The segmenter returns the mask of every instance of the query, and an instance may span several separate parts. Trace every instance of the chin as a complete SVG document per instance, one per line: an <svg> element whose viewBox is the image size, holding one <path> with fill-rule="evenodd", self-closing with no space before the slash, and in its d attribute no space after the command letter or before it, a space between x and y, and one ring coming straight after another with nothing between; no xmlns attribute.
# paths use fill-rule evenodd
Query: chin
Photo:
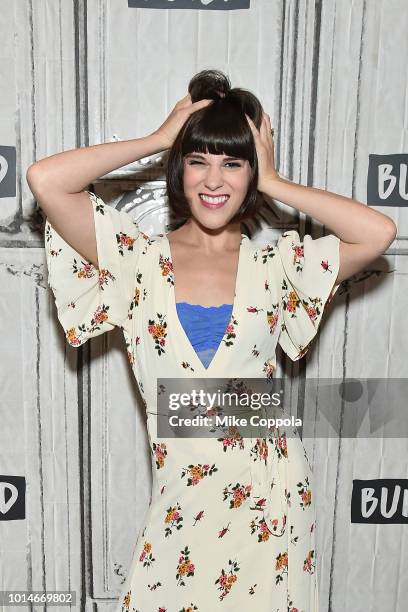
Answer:
<svg viewBox="0 0 408 612"><path fill-rule="evenodd" d="M219 220L211 219L205 219L197 217L195 217L199 224L203 227L207 229L216 230L221 229L228 225L229 221L230 220L225 220L217 219Z"/></svg>
<svg viewBox="0 0 408 612"><path fill-rule="evenodd" d="M215 210L207 209L202 206L197 207L195 206L190 207L192 217L202 225L214 229L223 227L229 223L236 215L239 209L231 211L231 207L228 211L224 209L213 209Z"/></svg>
<svg viewBox="0 0 408 612"><path fill-rule="evenodd" d="M201 225L210 229L220 229L228 225L236 213L226 215L219 212L213 211L203 212L201 209L198 214L197 211L192 210L192 215L195 220Z"/></svg>

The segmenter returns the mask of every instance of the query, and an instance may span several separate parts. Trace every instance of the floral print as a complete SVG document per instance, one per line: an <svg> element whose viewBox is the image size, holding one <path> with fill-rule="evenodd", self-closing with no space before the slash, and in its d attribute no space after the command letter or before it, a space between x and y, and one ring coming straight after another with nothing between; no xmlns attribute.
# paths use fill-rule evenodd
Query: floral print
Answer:
<svg viewBox="0 0 408 612"><path fill-rule="evenodd" d="M187 486L194 486L198 484L204 477L211 475L219 469L214 464L210 467L208 464L202 465L201 464L193 465L192 464L182 470L181 475L182 478L189 474L187 481Z"/></svg>
<svg viewBox="0 0 408 612"><path fill-rule="evenodd" d="M82 324L77 327L79 328L72 327L66 331L66 337L69 343L73 346L78 346L82 343L80 338L94 334L95 330L100 330L103 323L108 320L108 316L109 306L104 304L98 306L91 319L90 325Z"/></svg>
<svg viewBox="0 0 408 612"><path fill-rule="evenodd" d="M237 428L228 427L212 438L160 437L158 429L158 402L166 389L166 378L199 377L226 381L226 391L244 393L249 390L241 378L269 380L275 375L277 345L291 361L298 361L311 347L326 309L337 290L336 280L339 264L339 239L332 234L316 239L306 234L302 241L295 229L284 233L275 244L258 246L242 234L233 313L215 356L205 370L177 321L174 288L175 279L168 240L165 235L146 236L128 213L110 207L94 194L88 191L94 216L98 250L99 270L63 240L47 220L45 228L45 248L48 270L48 283L54 294L57 313L69 344L75 348L117 327L124 336L128 360L138 385L146 414L152 473L152 488L149 508L135 544L133 555L115 612L231 612L237 610L264 612L318 612L317 574L318 568L315 541L315 500L311 467L300 438L279 430L269 437L243 437Z"/></svg>
<svg viewBox="0 0 408 612"><path fill-rule="evenodd" d="M304 509L308 506L312 505L311 504L311 499L312 493L309 484L309 480L307 476L304 483L301 482L297 483L298 491L298 493L301 499L300 504L300 506Z"/></svg>
<svg viewBox="0 0 408 612"><path fill-rule="evenodd" d="M174 276L173 265L170 259L170 257L165 257L161 254L160 253L159 260L159 264L161 271L162 276L166 277L168 283L175 285L174 284Z"/></svg>
<svg viewBox="0 0 408 612"><path fill-rule="evenodd" d="M152 337L155 343L155 348L159 354L157 355L162 355L165 351L164 347L165 347L167 332L166 330L167 326L167 322L163 319L165 319L164 315L157 313L157 320L149 320L148 325L148 332Z"/></svg>
<svg viewBox="0 0 408 612"><path fill-rule="evenodd" d="M232 346L234 344L234 340L236 337L236 326L238 325L238 321L235 319L233 315L231 315L231 318L229 323L226 328L226 330L224 336L221 341L222 342L228 347Z"/></svg>
<svg viewBox="0 0 408 612"><path fill-rule="evenodd" d="M159 469L163 467L164 465L165 458L167 455L167 450L166 443L157 443L157 445L154 441L152 444L152 452L155 458L156 464L156 468Z"/></svg>
<svg viewBox="0 0 408 612"><path fill-rule="evenodd" d="M277 303L272 305L272 310L268 310L267 313L267 322L269 327L269 331L271 335L273 335L275 331L279 318L279 313L278 311L279 307L279 303Z"/></svg>
<svg viewBox="0 0 408 612"><path fill-rule="evenodd" d="M183 526L182 522L183 518L181 515L181 507L177 502L176 505L167 509L165 520L165 524L167 525L165 529L165 537L169 536L173 533L173 529L180 530Z"/></svg>
<svg viewBox="0 0 408 612"><path fill-rule="evenodd" d="M239 508L246 499L249 498L252 487L250 484L246 485L242 485L239 483L235 483L237 484L233 486L230 484L224 488L223 493L223 501L229 499L229 506L232 510L232 508Z"/></svg>
<svg viewBox="0 0 408 612"><path fill-rule="evenodd" d="M228 571L223 568L220 575L215 582L215 584L219 584L218 588L221 592L219 598L221 602L229 593L231 589L237 580L237 573L240 568L237 562L229 560L228 563L230 567Z"/></svg>
<svg viewBox="0 0 408 612"><path fill-rule="evenodd" d="M269 529L267 524L264 518L256 517L251 523L250 528L251 526L251 535L258 531L258 542L266 542L269 538Z"/></svg>
<svg viewBox="0 0 408 612"><path fill-rule="evenodd" d="M304 249L303 245L297 244L295 244L292 240L291 249L292 247L293 257L293 265L294 265L297 272L302 271L303 269Z"/></svg>
<svg viewBox="0 0 408 612"><path fill-rule="evenodd" d="M260 253L263 265L267 263L269 259L274 257L276 253L275 252L275 248L271 245L267 244L269 245L267 245L261 249L261 253ZM254 255L255 262L256 261L257 261L259 254L257 250Z"/></svg>
<svg viewBox="0 0 408 612"><path fill-rule="evenodd" d="M314 550L310 550L307 557L304 562L303 569L311 574L313 574L315 570L314 554Z"/></svg>
<svg viewBox="0 0 408 612"><path fill-rule="evenodd" d="M274 372L276 368L275 364L269 360L265 362L264 361L262 373L263 372L264 372L266 376L267 379L269 379L273 377Z"/></svg>
<svg viewBox="0 0 408 612"><path fill-rule="evenodd" d="M141 555L140 553L139 561L143 563L143 567L150 567L155 560L152 554L152 547L151 543L147 542L145 542L143 548Z"/></svg>
<svg viewBox="0 0 408 612"><path fill-rule="evenodd" d="M276 562L275 566L276 574L275 578L276 584L278 584L283 581L283 575L288 573L288 552L286 551L279 554L276 558Z"/></svg>
<svg viewBox="0 0 408 612"><path fill-rule="evenodd" d="M289 291L286 281L284 280L282 285L283 295L283 308L289 313L292 318L296 317L298 308L302 305L309 317L313 322L321 313L322 301L320 297L310 298L308 300L304 299L301 302L295 291Z"/></svg>
<svg viewBox="0 0 408 612"><path fill-rule="evenodd" d="M229 435L216 439L222 443L223 449L225 453L229 449L237 448L244 449L244 440L242 436L236 427L229 427ZM207 411L207 415L213 414L211 411Z"/></svg>
<svg viewBox="0 0 408 612"><path fill-rule="evenodd" d="M295 317L297 309L300 307L301 303L295 291L287 289L289 288L285 279L283 279L282 287L283 293L283 308L289 313L291 317Z"/></svg>
<svg viewBox="0 0 408 612"><path fill-rule="evenodd" d="M278 436L276 442L276 449L278 457L280 458L285 457L283 458L288 458L288 452L286 436L285 432L283 432L283 434L278 433Z"/></svg>
<svg viewBox="0 0 408 612"><path fill-rule="evenodd" d="M122 232L118 233L120 234L116 234L117 243L118 245L118 249L119 252L123 257L124 253L125 248L129 251L133 251L133 247L135 240L135 239L128 235Z"/></svg>
<svg viewBox="0 0 408 612"><path fill-rule="evenodd" d="M259 460L263 460L266 466L267 463L267 459L269 451L268 446L266 439L262 438L257 438L254 446L249 450L252 456L254 461Z"/></svg>
<svg viewBox="0 0 408 612"><path fill-rule="evenodd" d="M178 560L177 571L176 575L177 585L181 586L185 586L184 578L194 576L195 570L195 565L191 561L190 556L190 552L187 545L182 551L181 549L181 554Z"/></svg>
<svg viewBox="0 0 408 612"><path fill-rule="evenodd" d="M73 262L73 270L75 274L76 274L78 278L92 278L97 272L96 268L90 263L81 261L82 265L78 265L77 261L74 257Z"/></svg>
<svg viewBox="0 0 408 612"><path fill-rule="evenodd" d="M115 278L108 270L103 269L99 271L98 280L99 286L102 291L104 289L104 285L106 285L111 281L115 281ZM88 274L86 277L89 278Z"/></svg>
<svg viewBox="0 0 408 612"><path fill-rule="evenodd" d="M133 298L130 304L128 312L128 319L131 320L133 316L135 310L139 305L141 299L145 300L147 295L145 287L143 289L143 294L141 294L141 290L139 286L135 286L134 289ZM135 275L135 280L138 285L142 283L143 274L139 272Z"/></svg>
<svg viewBox="0 0 408 612"><path fill-rule="evenodd" d="M124 597L122 603L122 610L124 610L128 611L129 609L131 594L131 593L129 590Z"/></svg>

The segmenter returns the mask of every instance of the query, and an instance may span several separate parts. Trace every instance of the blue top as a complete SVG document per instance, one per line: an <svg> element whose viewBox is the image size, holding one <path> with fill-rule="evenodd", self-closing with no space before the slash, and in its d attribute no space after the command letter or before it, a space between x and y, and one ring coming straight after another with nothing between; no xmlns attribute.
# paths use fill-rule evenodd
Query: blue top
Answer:
<svg viewBox="0 0 408 612"><path fill-rule="evenodd" d="M211 361L219 346L231 316L233 304L223 304L219 306L214 306L206 307L201 305L184 302L176 302L177 313L181 324L192 346L205 368L208 368Z"/></svg>

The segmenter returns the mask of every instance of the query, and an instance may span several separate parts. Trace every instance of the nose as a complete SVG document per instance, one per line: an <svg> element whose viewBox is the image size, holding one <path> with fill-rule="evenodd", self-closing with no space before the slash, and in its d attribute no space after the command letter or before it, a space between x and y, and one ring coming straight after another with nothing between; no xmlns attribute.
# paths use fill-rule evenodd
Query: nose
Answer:
<svg viewBox="0 0 408 612"><path fill-rule="evenodd" d="M221 187L224 183L221 168L216 165L210 165L208 168L205 179L205 187L209 188L209 189L214 191Z"/></svg>

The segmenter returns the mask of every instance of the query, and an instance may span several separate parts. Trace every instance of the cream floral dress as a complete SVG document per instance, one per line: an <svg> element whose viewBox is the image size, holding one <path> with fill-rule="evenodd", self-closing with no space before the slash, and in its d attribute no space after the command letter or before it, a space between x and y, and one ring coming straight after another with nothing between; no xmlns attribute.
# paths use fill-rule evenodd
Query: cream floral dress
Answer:
<svg viewBox="0 0 408 612"><path fill-rule="evenodd" d="M76 347L116 326L123 330L128 358L145 404L153 481L150 506L134 547L133 557L115 612L216 612L318 612L317 573L315 539L315 510L311 467L300 437L287 437L283 431L263 439L229 435L217 438L162 438L157 436L157 378L221 378L235 381L244 378L272 379L276 364L275 351L278 343L292 361L302 358L317 332L324 308L339 287L335 283L339 266L339 239L333 234L316 239L306 234L302 242L296 230L283 233L276 244L255 245L242 233L232 315L216 353L206 370L193 349L177 315L170 245L165 234L146 236L127 212L115 210L88 191L93 208L97 241L99 270L64 241L47 220L45 228L45 242L49 284L54 294L59 318L70 346Z"/></svg>

